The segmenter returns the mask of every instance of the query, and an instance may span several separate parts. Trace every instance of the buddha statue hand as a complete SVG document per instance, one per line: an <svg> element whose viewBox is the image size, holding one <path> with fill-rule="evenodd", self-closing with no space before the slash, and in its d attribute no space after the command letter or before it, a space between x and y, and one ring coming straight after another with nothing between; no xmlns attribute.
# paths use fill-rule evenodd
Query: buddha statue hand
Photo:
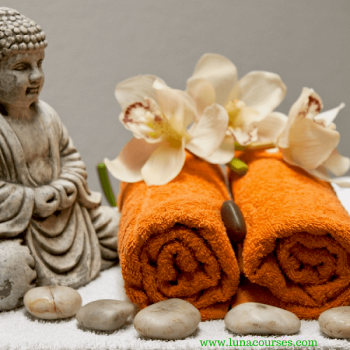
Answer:
<svg viewBox="0 0 350 350"><path fill-rule="evenodd" d="M34 189L34 215L38 217L44 218L49 216L59 209L60 203L60 195L58 191L54 187L47 185L39 187Z"/></svg>
<svg viewBox="0 0 350 350"><path fill-rule="evenodd" d="M58 191L59 195L60 205L59 203L58 209L61 210L71 207L75 201L77 197L77 190L76 186L71 182L63 179L59 179L54 181L49 185L51 186Z"/></svg>

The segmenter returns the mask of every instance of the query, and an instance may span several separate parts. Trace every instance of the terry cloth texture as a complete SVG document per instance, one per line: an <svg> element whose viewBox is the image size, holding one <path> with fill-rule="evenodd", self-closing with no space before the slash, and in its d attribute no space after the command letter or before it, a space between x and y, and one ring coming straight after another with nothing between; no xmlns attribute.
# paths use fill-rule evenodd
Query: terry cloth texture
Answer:
<svg viewBox="0 0 350 350"><path fill-rule="evenodd" d="M137 333L130 320L120 329L113 332L101 332L86 329L78 325L75 317L59 320L46 320L35 319L23 307L12 311L0 312L0 350L103 350L165 350L236 349L246 350L269 349L281 349L276 343L272 345L272 341L289 341L293 346L283 347L285 349L311 350L320 349L324 350L337 349L346 350L350 349L350 341L346 339L338 339L330 338L320 331L317 320L307 321L302 319L300 331L294 335L279 335L275 336L253 335L240 335L230 332L225 326L223 320L201 321L195 333L185 339L173 341L155 340L142 337ZM82 297L84 305L92 301L100 299L111 299L124 300L125 296L120 266L118 265L100 273L99 277L78 290ZM337 195L350 213L350 188L340 188L334 184ZM247 346L248 342L257 341L265 345L255 346ZM240 342L240 346L226 346L232 342ZM343 179L350 182L350 176ZM224 346L217 342L225 342Z"/></svg>
<svg viewBox="0 0 350 350"><path fill-rule="evenodd" d="M143 308L153 303L172 298L180 298L188 301L200 310L203 320L223 318L228 311L230 300L236 292L239 281L239 271L236 259L221 218L220 210L223 202L229 199L229 195L222 172L219 166L207 163L187 153L184 168L176 178L168 184L160 186L148 186L143 182L131 184L121 183L118 205L122 213L118 236L118 246L120 261L126 292L131 301Z"/></svg>
<svg viewBox="0 0 350 350"><path fill-rule="evenodd" d="M332 339L322 333L316 320L310 321L302 321L300 331L294 335L279 335L275 336L253 335L240 335L232 333L226 328L223 320L216 320L200 322L196 331L189 337L179 340L161 340L146 338L139 335L133 326L132 320L128 320L122 328L112 332L93 331L80 326L74 317L57 320L44 320L36 319L27 312L24 307L12 311L0 312L0 350L206 350L212 349L219 350L256 350L260 349L267 350L285 349L312 350L320 349L324 350L337 349L341 350L350 349L350 342L346 339ZM122 300L126 296L123 292L123 281L119 265L99 273L99 277L77 291L82 295L83 305L92 301L102 299L115 299ZM294 345L286 347L276 346L284 341ZM250 346L255 340L255 345L259 342L264 346ZM239 344L242 346L228 346L231 344Z"/></svg>
<svg viewBox="0 0 350 350"><path fill-rule="evenodd" d="M280 153L255 152L246 152L240 158L249 165L249 172L242 177L230 172L229 179L235 201L242 210L247 226L247 235L243 245L242 257L244 274L248 279L242 285L233 301L233 305L248 301L254 301L277 306L288 310L305 319L317 318L326 309L350 304L350 216L340 202L330 184L315 179L299 168L290 166L283 161Z"/></svg>

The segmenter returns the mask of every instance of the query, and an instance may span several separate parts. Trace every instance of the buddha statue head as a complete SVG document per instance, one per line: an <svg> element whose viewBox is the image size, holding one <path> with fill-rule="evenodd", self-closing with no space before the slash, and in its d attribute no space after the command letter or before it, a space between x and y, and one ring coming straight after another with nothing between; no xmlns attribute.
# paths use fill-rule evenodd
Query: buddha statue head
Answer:
<svg viewBox="0 0 350 350"><path fill-rule="evenodd" d="M43 49L47 46L47 42L45 39L45 35L40 26L33 21L21 14L17 11L6 7L0 7L0 59L11 54L26 53L36 50Z"/></svg>
<svg viewBox="0 0 350 350"><path fill-rule="evenodd" d="M40 26L17 11L6 7L0 7L0 106L2 114L8 115L11 109L27 108L37 101L44 82L44 75L41 67L44 56L44 50L47 45L45 35Z"/></svg>

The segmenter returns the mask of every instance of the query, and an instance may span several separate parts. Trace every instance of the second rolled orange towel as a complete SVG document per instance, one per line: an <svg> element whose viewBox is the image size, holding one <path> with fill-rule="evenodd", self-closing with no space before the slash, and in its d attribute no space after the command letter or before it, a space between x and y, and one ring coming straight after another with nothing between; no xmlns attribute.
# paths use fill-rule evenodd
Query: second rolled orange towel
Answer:
<svg viewBox="0 0 350 350"><path fill-rule="evenodd" d="M188 301L200 310L203 320L223 318L228 311L230 300L236 292L239 281L239 271L236 259L221 218L220 210L223 202L230 198L219 166L207 163L190 154L187 154L185 166L179 175L171 182L162 186L148 186L143 182L131 184L122 183L118 203L122 213L118 237L120 261L126 292L131 301L143 308L150 304L171 298L180 298Z"/></svg>
<svg viewBox="0 0 350 350"><path fill-rule="evenodd" d="M242 255L244 273L248 280L241 286L233 304L249 301L255 301L278 306L293 312L301 318L317 318L325 309L350 304L350 217L338 199L330 184L315 179L299 168L287 165L279 152L275 154L247 152L240 157L249 165L248 174L240 176L230 173L230 182L236 203L240 206L247 224L247 235L244 242Z"/></svg>

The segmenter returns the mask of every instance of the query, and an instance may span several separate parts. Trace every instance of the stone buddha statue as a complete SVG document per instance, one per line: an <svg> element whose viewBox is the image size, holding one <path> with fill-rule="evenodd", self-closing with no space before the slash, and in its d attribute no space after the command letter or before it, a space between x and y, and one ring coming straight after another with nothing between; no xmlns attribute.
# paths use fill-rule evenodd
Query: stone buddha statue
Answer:
<svg viewBox="0 0 350 350"><path fill-rule="evenodd" d="M44 33L39 25L12 9L1 7L0 12L0 310L8 310L21 305L23 295L34 286L59 284L76 288L85 284L97 276L100 270L108 267L117 261L117 234L120 215L113 208L100 206L101 198L100 194L90 191L87 184L87 174L85 166L66 129L54 109L38 98L45 80L42 65L47 44Z"/></svg>

